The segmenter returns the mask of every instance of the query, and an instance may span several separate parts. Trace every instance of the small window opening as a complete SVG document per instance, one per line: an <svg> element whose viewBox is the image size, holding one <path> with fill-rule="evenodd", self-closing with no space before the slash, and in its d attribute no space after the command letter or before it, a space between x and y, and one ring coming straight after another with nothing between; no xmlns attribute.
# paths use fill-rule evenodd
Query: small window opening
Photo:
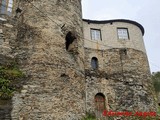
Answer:
<svg viewBox="0 0 160 120"><path fill-rule="evenodd" d="M95 106L96 110L100 111L104 111L105 109L105 98L104 94L100 93L97 93L95 96Z"/></svg>
<svg viewBox="0 0 160 120"><path fill-rule="evenodd" d="M127 49L123 48L125 49L120 49L120 54L123 55L127 55Z"/></svg>
<svg viewBox="0 0 160 120"><path fill-rule="evenodd" d="M21 13L23 11L18 7L17 6L16 13Z"/></svg>
<svg viewBox="0 0 160 120"><path fill-rule="evenodd" d="M91 65L93 69L98 69L98 59L95 57L94 56L91 60Z"/></svg>
<svg viewBox="0 0 160 120"><path fill-rule="evenodd" d="M101 30L99 29L92 29L90 30L91 34L91 39L94 40L102 40L101 37Z"/></svg>
<svg viewBox="0 0 160 120"><path fill-rule="evenodd" d="M0 29L0 45L2 45L4 41L3 37L4 35L3 36L3 31L4 30Z"/></svg>
<svg viewBox="0 0 160 120"><path fill-rule="evenodd" d="M76 38L73 34L72 32L68 32L65 39L66 39L66 50L69 51L70 50L70 46Z"/></svg>
<svg viewBox="0 0 160 120"><path fill-rule="evenodd" d="M120 49L119 54L120 52L120 58L122 59L126 59L127 57L127 49L123 48L125 49Z"/></svg>
<svg viewBox="0 0 160 120"><path fill-rule="evenodd" d="M129 39L129 33L127 28L117 28L118 38L118 39L127 40Z"/></svg>

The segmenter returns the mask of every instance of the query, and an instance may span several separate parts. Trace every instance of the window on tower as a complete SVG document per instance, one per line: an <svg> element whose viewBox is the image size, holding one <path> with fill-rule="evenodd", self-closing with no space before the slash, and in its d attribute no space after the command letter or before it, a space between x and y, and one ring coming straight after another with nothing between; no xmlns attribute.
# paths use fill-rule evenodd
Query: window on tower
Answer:
<svg viewBox="0 0 160 120"><path fill-rule="evenodd" d="M101 30L99 29L92 29L90 30L91 34L91 39L94 40L101 40Z"/></svg>
<svg viewBox="0 0 160 120"><path fill-rule="evenodd" d="M126 40L129 39L129 35L128 30L127 28L117 28L118 38L118 39L122 39Z"/></svg>
<svg viewBox="0 0 160 120"><path fill-rule="evenodd" d="M96 57L92 57L91 61L91 65L92 69L98 69L98 59Z"/></svg>
<svg viewBox="0 0 160 120"><path fill-rule="evenodd" d="M13 4L13 0L0 0L0 14L5 15L3 14L7 15L11 15L12 14Z"/></svg>

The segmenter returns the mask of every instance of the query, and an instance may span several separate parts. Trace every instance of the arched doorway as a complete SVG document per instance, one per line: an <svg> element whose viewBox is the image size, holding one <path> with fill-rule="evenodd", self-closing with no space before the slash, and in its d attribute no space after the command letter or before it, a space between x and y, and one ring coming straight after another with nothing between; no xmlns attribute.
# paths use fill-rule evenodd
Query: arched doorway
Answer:
<svg viewBox="0 0 160 120"><path fill-rule="evenodd" d="M95 113L96 117L100 119L104 117L103 114L103 113L106 108L105 101L105 97L103 93L97 93L95 96Z"/></svg>
<svg viewBox="0 0 160 120"><path fill-rule="evenodd" d="M97 93L95 96L95 107L96 111L103 112L104 111L106 107L105 106L105 98L104 94L100 93Z"/></svg>

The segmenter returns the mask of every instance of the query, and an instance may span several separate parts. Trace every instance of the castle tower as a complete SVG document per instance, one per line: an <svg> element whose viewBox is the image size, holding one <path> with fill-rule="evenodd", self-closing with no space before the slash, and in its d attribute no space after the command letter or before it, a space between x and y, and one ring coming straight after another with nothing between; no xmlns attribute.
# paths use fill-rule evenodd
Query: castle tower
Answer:
<svg viewBox="0 0 160 120"><path fill-rule="evenodd" d="M40 120L52 120L56 119L67 120L71 120L80 118L84 112L84 102L85 96L84 81L84 65L83 63L84 59L82 34L82 24L81 1L79 0L25 0L17 2L17 7L22 10L21 12L16 15L18 25L17 26L17 47L15 51L16 58L17 58L21 67L27 78L25 84L20 92L16 92L12 100L13 104L12 115L13 120L21 119L26 120L32 119L33 120L39 119Z"/></svg>
<svg viewBox="0 0 160 120"><path fill-rule="evenodd" d="M147 111L154 110L155 105L154 104L154 100L150 75L150 71L143 39L144 32L144 28L138 23L134 21L128 20L123 20L111 20L101 21L87 20L83 20L84 38L85 58L85 62L86 84L87 82L86 89L86 105L87 111L95 112L97 116L102 116L102 111L105 109L115 111L133 111L131 112L140 111Z"/></svg>

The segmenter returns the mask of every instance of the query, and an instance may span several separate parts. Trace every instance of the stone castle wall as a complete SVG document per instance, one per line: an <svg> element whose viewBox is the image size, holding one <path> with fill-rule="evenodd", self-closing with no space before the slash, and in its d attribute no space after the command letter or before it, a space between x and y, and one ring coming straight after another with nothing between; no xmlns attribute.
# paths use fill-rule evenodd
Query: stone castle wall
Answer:
<svg viewBox="0 0 160 120"><path fill-rule="evenodd" d="M86 75L86 83L87 81L86 88L86 95L87 93L86 99L88 111L95 111L95 95L98 93L102 93L105 95L106 101L106 108L107 110L118 111L126 111L124 110L131 111L146 111L155 110L154 108L155 104L154 103L154 99L153 94L154 96L153 88L150 76L150 72L148 68L148 63L146 54L140 51L132 49L127 49L127 55L123 56L121 56L120 51L120 49L109 49L104 51L86 48L85 51L86 54L85 59L86 60L85 64L90 65L90 66L85 67ZM98 61L101 55L101 58L99 62L99 68L96 70L92 69L91 64L91 58L94 56L89 56L94 53L97 53L98 57Z"/></svg>
<svg viewBox="0 0 160 120"><path fill-rule="evenodd" d="M83 23L84 35L85 57L85 63L86 85L86 105L87 111L95 112L98 117L102 116L102 112L96 110L103 106L103 102L99 100L100 104L96 102L96 95L100 94L105 96L105 109L115 111L133 111L131 112L140 111L156 111L155 106L154 91L151 80L149 66L145 48L143 41L144 30L142 26L133 21L123 20L93 21L95 20L84 20ZM128 39L119 39L118 37L117 28L128 28ZM101 34L101 40L92 40L90 29L96 29L100 30ZM98 67L96 69L92 67L92 58L97 58ZM99 105L99 108L96 106Z"/></svg>
<svg viewBox="0 0 160 120"><path fill-rule="evenodd" d="M77 0L21 0L14 4L23 11L18 14L14 14L13 24L6 24L4 23L0 26L3 32L0 31L0 47L1 53L11 58L15 58L20 68L25 75L25 79L22 85L23 86L20 92L15 92L12 101L13 108L9 108L9 111L13 120L74 120L81 119L85 114L85 112L97 112L95 109L95 95L102 92L105 96L105 105L107 110L124 111L122 110L137 111L148 111L154 109L154 102L149 67L143 40L143 34L139 27L133 24L118 22L109 23L105 25L82 22L81 1ZM126 41L117 41L116 27L123 27L121 26L129 28L130 40ZM92 28L102 29L103 34L102 41L91 42L90 38L90 34L89 30ZM98 58L98 69L95 70L91 68L91 61L92 57Z"/></svg>
<svg viewBox="0 0 160 120"><path fill-rule="evenodd" d="M32 1L20 1L19 6L22 10L22 13L18 16L17 35L17 46L14 52L17 53L16 57L22 70L29 79L23 87L20 94L16 92L12 100L13 102L12 119L15 120L19 119L28 120L30 119L35 120L50 120L59 119L63 120L70 119L76 119L81 117L84 113L84 74L84 68L83 61L84 57L83 48L83 40L78 36L82 36L82 27L81 8L81 4L79 0L74 1L54 0L37 0ZM68 49L66 49L66 44L68 44Z"/></svg>

